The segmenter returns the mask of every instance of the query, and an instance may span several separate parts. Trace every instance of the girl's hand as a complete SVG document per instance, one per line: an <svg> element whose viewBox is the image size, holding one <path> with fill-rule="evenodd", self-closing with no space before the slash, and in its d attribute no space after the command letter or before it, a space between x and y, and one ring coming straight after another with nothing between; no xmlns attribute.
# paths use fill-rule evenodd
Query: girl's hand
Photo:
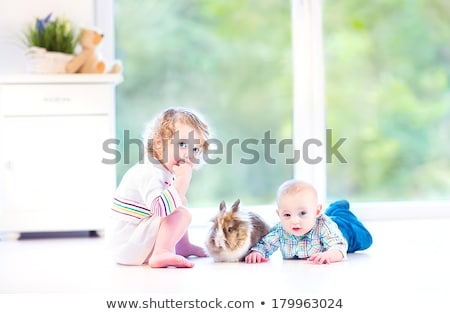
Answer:
<svg viewBox="0 0 450 314"><path fill-rule="evenodd" d="M185 176L189 178L189 180L192 174L193 164L190 162L183 161L179 161L178 164L174 165L173 167L173 171L176 176L176 177L180 177Z"/></svg>
<svg viewBox="0 0 450 314"><path fill-rule="evenodd" d="M192 163L182 162L177 165L173 165L173 171L176 177L173 183L174 186L177 190L180 195L181 198L185 198L185 196L189 187L192 175L193 166Z"/></svg>

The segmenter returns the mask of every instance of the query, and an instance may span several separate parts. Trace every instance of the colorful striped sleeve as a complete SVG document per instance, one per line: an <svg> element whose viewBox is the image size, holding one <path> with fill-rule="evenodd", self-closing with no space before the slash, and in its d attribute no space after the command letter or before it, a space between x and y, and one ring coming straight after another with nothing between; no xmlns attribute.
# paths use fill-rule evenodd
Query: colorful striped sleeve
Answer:
<svg viewBox="0 0 450 314"><path fill-rule="evenodd" d="M152 214L157 216L164 217L170 215L178 207L182 205L182 202L176 189L172 185L166 189L156 198L152 202L150 210Z"/></svg>
<svg viewBox="0 0 450 314"><path fill-rule="evenodd" d="M150 211L142 204L137 203L133 201L117 197L113 199L112 209L114 212L124 215L121 217L127 217L126 220L135 221L139 221L144 218L150 216Z"/></svg>

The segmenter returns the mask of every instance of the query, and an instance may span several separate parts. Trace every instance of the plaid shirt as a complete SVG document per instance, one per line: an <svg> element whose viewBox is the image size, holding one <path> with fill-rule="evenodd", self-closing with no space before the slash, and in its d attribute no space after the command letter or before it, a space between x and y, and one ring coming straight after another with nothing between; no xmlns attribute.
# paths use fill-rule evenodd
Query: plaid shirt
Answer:
<svg viewBox="0 0 450 314"><path fill-rule="evenodd" d="M284 259L297 258L303 259L311 256L312 254L326 251L331 248L341 251L345 258L347 254L348 243L343 236L336 223L327 216L323 214L317 218L316 223L310 232L302 236L296 236L286 232L279 223L272 227L268 234L261 239L251 250L260 252L267 258L280 248Z"/></svg>

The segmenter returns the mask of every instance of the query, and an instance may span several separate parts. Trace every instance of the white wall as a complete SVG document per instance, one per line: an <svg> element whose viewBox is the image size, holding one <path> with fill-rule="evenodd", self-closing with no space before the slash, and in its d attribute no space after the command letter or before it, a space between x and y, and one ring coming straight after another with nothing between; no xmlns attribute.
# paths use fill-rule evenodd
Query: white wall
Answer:
<svg viewBox="0 0 450 314"><path fill-rule="evenodd" d="M5 74L25 73L25 64L24 53L26 49L21 39L22 32L36 17L43 18L50 12L57 16L63 15L74 22L77 26L94 26L99 28L105 33L105 38L100 48L100 52L106 60L113 59L114 51L113 12L113 0L4 0L0 0L0 75Z"/></svg>

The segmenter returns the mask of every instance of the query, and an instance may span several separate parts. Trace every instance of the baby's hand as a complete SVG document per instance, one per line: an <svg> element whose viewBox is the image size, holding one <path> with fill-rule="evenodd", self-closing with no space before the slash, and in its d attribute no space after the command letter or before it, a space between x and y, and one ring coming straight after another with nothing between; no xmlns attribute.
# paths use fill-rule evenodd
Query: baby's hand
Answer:
<svg viewBox="0 0 450 314"><path fill-rule="evenodd" d="M327 252L319 252L321 253L316 253L309 257L307 260L317 264L329 264L331 261L330 257L328 256Z"/></svg>
<svg viewBox="0 0 450 314"><path fill-rule="evenodd" d="M329 264L329 263L342 261L344 257L342 253L339 250L335 249L328 249L327 251L323 252L316 253L310 256L307 260L318 264Z"/></svg>
<svg viewBox="0 0 450 314"><path fill-rule="evenodd" d="M245 257L245 262L248 263L258 263L267 262L268 260L268 259L264 257L261 253L254 251L253 251Z"/></svg>

